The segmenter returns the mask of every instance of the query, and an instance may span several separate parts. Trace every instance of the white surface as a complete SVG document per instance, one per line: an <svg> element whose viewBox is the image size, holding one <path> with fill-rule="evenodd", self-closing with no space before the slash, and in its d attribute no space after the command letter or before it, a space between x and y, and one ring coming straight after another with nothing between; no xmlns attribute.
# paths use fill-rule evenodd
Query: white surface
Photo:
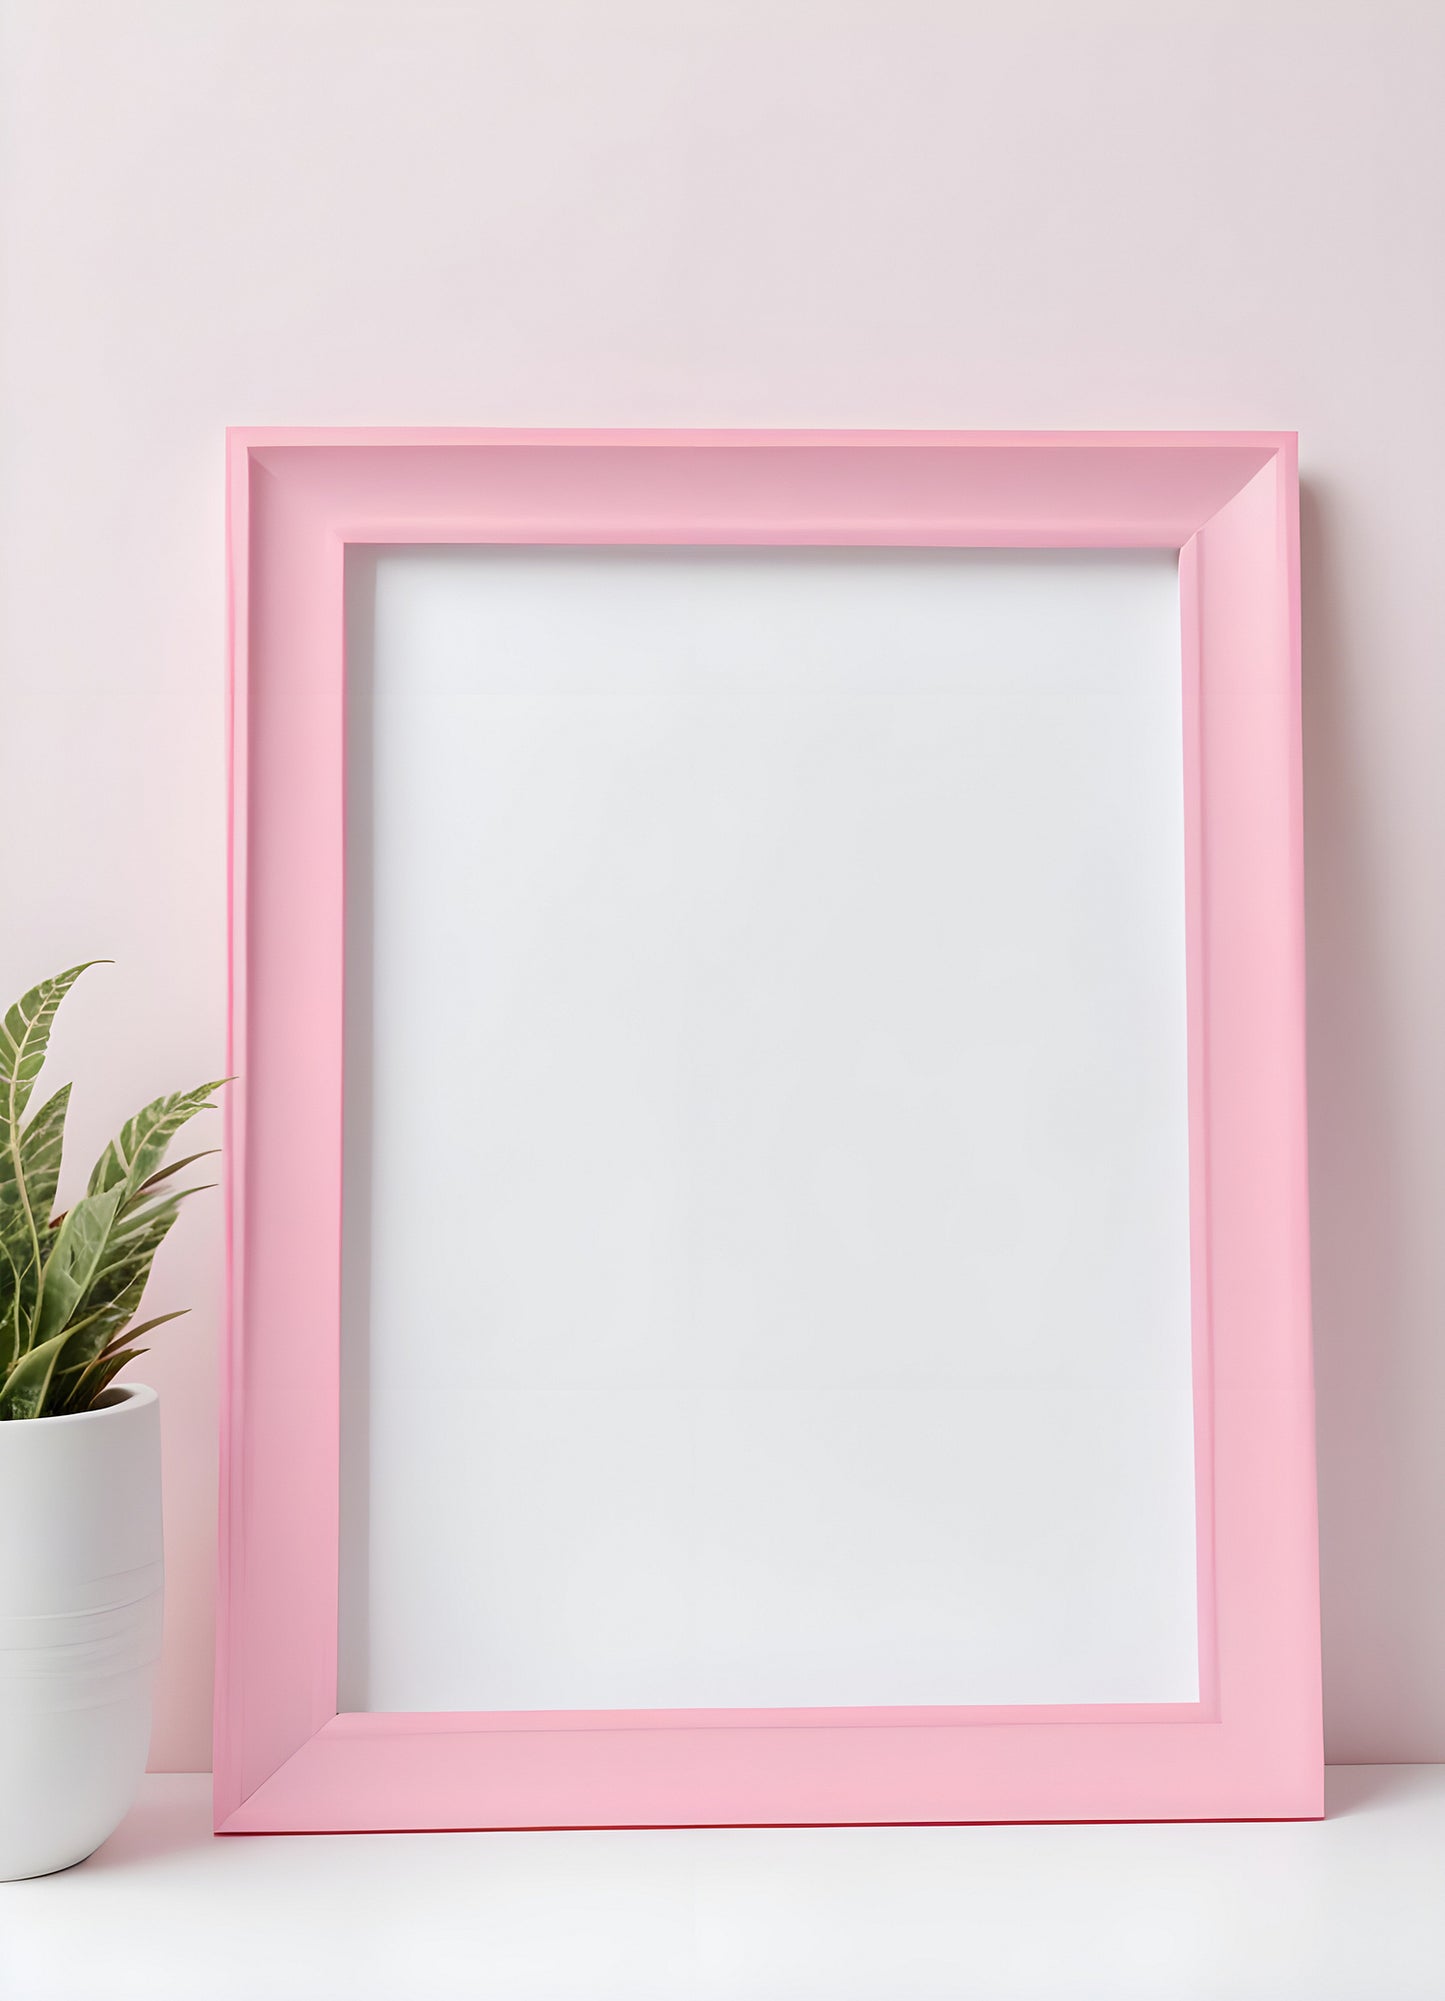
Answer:
<svg viewBox="0 0 1445 2001"><path fill-rule="evenodd" d="M389 1710L1191 1701L1197 1692L1189 1273L1180 680L1176 563L1167 554L497 550L401 552L362 560L352 585L348 673L359 711L373 611L372 729L353 718L349 996L371 1019L349 1045L348 1378L344 1528L341 1706Z"/></svg>
<svg viewBox="0 0 1445 2001"><path fill-rule="evenodd" d="M1314 1823L258 1837L212 1838L206 1777L150 1778L132 1818L92 1860L65 1874L0 1889L0 1992L10 2001L505 2001L1438 2001L1445 1983L1445 1768L1332 1768L1327 1778L1330 1819Z"/></svg>
<svg viewBox="0 0 1445 2001"><path fill-rule="evenodd" d="M80 1080L70 1114L79 1169L146 1098L222 1070L225 997L221 428L228 422L1065 427L1297 426L1302 436L1311 1160L1328 1744L1337 1759L1445 1757L1445 1489L1440 1438L1445 1396L1445 785L1445 592L1440 591L1439 469L1445 458L1445 122L1439 115L1445 12L1434 0L1028 0L825 5L823 0L493 0L465 7L442 0L0 0L0 660L5 663L4 799L42 858L11 880L0 938L0 999L95 951L116 955L66 1003L54 1060ZM153 1311L192 1304L142 1366L163 1394L169 1589L155 1756L184 1770L208 1762L215 1517L214 1364L222 1218L197 1201L160 1256Z"/></svg>

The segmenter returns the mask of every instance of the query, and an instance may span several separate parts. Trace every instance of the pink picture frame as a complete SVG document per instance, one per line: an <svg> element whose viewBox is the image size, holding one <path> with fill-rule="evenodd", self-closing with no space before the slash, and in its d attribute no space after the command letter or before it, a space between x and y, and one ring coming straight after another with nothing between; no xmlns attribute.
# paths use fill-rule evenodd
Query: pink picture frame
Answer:
<svg viewBox="0 0 1445 2001"><path fill-rule="evenodd" d="M1323 1789L1307 1214L1296 439L1290 434L659 433L248 429L228 438L228 575L232 776L230 866L231 999L226 1191L228 1225L215 1733L215 1827L226 1834L335 1830L1318 1817ZM345 734L344 551L351 544L743 544L1176 549L1179 553L1183 678L1191 1237L1200 1654L1199 1702L1161 1706L384 1715L337 1712Z"/></svg>

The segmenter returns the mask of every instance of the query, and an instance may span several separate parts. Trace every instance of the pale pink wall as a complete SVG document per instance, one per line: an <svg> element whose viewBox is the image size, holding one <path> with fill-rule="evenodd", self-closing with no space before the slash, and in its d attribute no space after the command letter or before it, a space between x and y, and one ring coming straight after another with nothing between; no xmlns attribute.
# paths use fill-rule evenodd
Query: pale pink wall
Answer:
<svg viewBox="0 0 1445 2001"><path fill-rule="evenodd" d="M1439 466L1444 456L1445 6L1373 0L991 0L89 0L10 0L3 7L0 209L5 297L0 583L6 885L0 992L93 951L115 955L74 996L56 1062L81 1074L74 1138L87 1155L141 1097L215 1072L223 1027L222 428L227 422L1299 427L1304 471L1313 1152L1329 1748L1337 1759L1445 1758L1445 800ZM164 1395L171 1610L155 1759L182 1768L207 1762L218 1205L185 1222L157 1280L158 1304L198 1303L144 1369Z"/></svg>

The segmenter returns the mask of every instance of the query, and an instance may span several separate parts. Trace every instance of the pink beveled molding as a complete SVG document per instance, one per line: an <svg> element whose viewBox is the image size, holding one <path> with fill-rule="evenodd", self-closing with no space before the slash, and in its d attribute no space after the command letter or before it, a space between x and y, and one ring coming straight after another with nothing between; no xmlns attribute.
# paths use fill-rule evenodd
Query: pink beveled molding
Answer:
<svg viewBox="0 0 1445 2001"><path fill-rule="evenodd" d="M246 430L230 435L228 500L232 758L230 1119L227 1143L228 1329L223 1394L214 1819L224 1833L333 1830L1319 1816L1323 1785L1307 1244L1296 442L1291 434L610 433ZM344 858L344 554L350 542L1161 547L1179 550L1182 630L1191 1214L1201 1699L1174 1706L397 1715L336 1713Z"/></svg>

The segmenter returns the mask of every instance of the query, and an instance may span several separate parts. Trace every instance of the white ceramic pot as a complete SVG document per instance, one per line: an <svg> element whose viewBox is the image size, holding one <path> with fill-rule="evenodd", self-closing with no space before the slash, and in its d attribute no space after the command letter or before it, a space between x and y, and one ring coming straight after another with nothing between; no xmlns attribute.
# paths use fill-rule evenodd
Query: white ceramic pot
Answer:
<svg viewBox="0 0 1445 2001"><path fill-rule="evenodd" d="M159 1651L163 1587L158 1404L153 1389L126 1385L113 1391L103 1406L85 1414L0 1423L0 1881L45 1874L81 1861L115 1829L133 1801L147 1758L154 1665Z"/></svg>

